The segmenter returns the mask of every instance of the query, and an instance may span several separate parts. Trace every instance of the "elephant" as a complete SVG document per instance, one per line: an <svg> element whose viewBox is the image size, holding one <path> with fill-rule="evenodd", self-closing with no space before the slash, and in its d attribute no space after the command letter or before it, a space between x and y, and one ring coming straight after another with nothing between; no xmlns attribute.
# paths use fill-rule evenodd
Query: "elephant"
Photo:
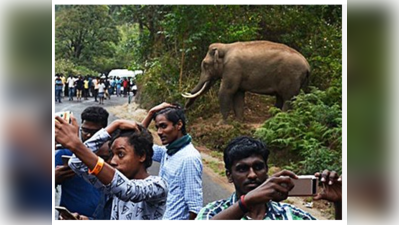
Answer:
<svg viewBox="0 0 399 225"><path fill-rule="evenodd" d="M285 111L290 107L288 101L299 94L301 88L305 87L308 82L310 74L310 66L304 56L297 51L283 44L267 41L259 41L242 42L228 43L214 43L209 46L208 51L201 64L201 74L198 84L192 89L190 93L184 93L181 95L187 99L185 106L186 110L193 104L197 97L206 93L217 80L221 78L221 83L218 95L223 122L226 122L230 110L233 109L235 115L238 120L243 121L244 102L245 92L249 92L266 95L276 96L276 101L275 106Z"/></svg>

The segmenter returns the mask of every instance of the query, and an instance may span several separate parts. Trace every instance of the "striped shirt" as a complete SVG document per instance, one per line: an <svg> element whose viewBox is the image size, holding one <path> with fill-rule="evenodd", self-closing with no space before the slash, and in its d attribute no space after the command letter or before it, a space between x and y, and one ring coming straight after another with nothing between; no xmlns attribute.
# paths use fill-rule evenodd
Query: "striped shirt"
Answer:
<svg viewBox="0 0 399 225"><path fill-rule="evenodd" d="M166 210L163 219L166 220L189 220L189 211L198 214L203 205L202 178L202 163L200 154L191 143L190 143L171 156L166 153L166 147L155 145L153 147L154 151L153 160L161 163L159 175L167 182L169 191L166 206Z"/></svg>
<svg viewBox="0 0 399 225"><path fill-rule="evenodd" d="M168 188L166 182L160 176L150 176L144 179L132 179L130 180L120 172L116 170L113 178L110 184L106 185L102 184L94 175L88 175L88 167L79 159L74 154L68 163L71 169L80 176L96 187L113 196L111 216L110 220L158 220L162 219L165 209ZM91 150L96 153L103 144L104 143L111 138L106 129L102 129L84 143Z"/></svg>
<svg viewBox="0 0 399 225"><path fill-rule="evenodd" d="M264 220L315 220L315 218L309 214L289 204L271 201L266 204L267 210L263 219ZM219 213L231 206L237 201L236 193L233 193L229 198L224 200L220 200L210 203L203 208L201 210L197 216L195 220L208 220ZM244 215L240 220L251 220L248 216Z"/></svg>

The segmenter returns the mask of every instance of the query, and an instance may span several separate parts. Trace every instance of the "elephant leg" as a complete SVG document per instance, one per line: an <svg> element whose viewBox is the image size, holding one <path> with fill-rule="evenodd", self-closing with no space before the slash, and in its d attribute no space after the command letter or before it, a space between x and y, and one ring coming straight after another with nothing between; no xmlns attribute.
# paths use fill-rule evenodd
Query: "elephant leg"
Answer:
<svg viewBox="0 0 399 225"><path fill-rule="evenodd" d="M239 121L243 121L244 105L245 92L243 91L239 91L234 95L233 104L233 109L236 117Z"/></svg>
<svg viewBox="0 0 399 225"><path fill-rule="evenodd" d="M284 100L278 93L276 96L276 100L275 107L282 109L283 109Z"/></svg>
<svg viewBox="0 0 399 225"><path fill-rule="evenodd" d="M233 97L231 94L227 94L223 92L219 92L219 97L220 109L222 116L224 122L226 122L228 115L232 107L233 103Z"/></svg>
<svg viewBox="0 0 399 225"><path fill-rule="evenodd" d="M290 109L291 109L291 102L289 101L285 101L282 108L282 111L286 112L287 111Z"/></svg>
<svg viewBox="0 0 399 225"><path fill-rule="evenodd" d="M291 92L287 93L284 94L286 95L282 95L282 102L283 104L281 109L283 110L281 111L287 111L291 109L292 109L292 105L293 97L299 94L299 89L300 87L298 82L298 86L293 88Z"/></svg>
<svg viewBox="0 0 399 225"><path fill-rule="evenodd" d="M224 123L228 122L227 121L227 118L230 111L233 107L234 103L233 101L234 97L238 90L240 82L239 76L235 76L236 73L237 75L237 71L229 71L227 68L224 72L223 77L220 88L219 89L219 98L220 108Z"/></svg>

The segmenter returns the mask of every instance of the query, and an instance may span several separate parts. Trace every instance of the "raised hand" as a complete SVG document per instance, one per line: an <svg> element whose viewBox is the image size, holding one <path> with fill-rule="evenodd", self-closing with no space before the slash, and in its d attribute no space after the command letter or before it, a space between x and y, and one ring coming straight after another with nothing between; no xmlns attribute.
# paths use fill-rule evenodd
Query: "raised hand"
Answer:
<svg viewBox="0 0 399 225"><path fill-rule="evenodd" d="M62 118L58 116L55 117L56 120L55 125L55 137L56 141L66 148L70 149L78 143L81 142L78 135L77 136L78 130L76 121L76 117L75 119L71 114L71 118L74 123L70 125L67 121Z"/></svg>
<svg viewBox="0 0 399 225"><path fill-rule="evenodd" d="M248 205L264 204L271 200L276 201L280 201L284 200L288 197L288 193L294 186L294 185L291 179L297 179L297 176L291 171L284 170L277 173L272 176L259 186L255 189L251 191L245 196L245 200Z"/></svg>
<svg viewBox="0 0 399 225"><path fill-rule="evenodd" d="M138 124L134 121L128 120L122 120L121 119L113 121L110 125L105 128L108 133L110 134L114 132L114 131L118 129L125 130L133 130L140 131L139 128Z"/></svg>
<svg viewBox="0 0 399 225"><path fill-rule="evenodd" d="M176 106L166 102L164 102L156 106L154 106L154 107L150 109L150 113L154 113L159 111L165 108L170 107L176 107Z"/></svg>
<svg viewBox="0 0 399 225"><path fill-rule="evenodd" d="M150 125L153 115L157 112L165 108L170 107L176 107L176 106L169 103L164 102L150 109L147 115L143 120L142 123L144 127L148 128L149 124Z"/></svg>
<svg viewBox="0 0 399 225"><path fill-rule="evenodd" d="M118 128L122 130L128 130L132 129L138 131L139 131L137 123L135 121L127 120L118 120L119 124Z"/></svg>
<svg viewBox="0 0 399 225"><path fill-rule="evenodd" d="M71 123L75 129L76 134L79 138L79 126L77 121L75 117L71 115Z"/></svg>
<svg viewBox="0 0 399 225"><path fill-rule="evenodd" d="M74 176L75 175L74 171L67 166L57 166L55 169L55 183L57 184L61 184L63 181L68 179Z"/></svg>
<svg viewBox="0 0 399 225"><path fill-rule="evenodd" d="M338 202L342 201L342 175L340 176L334 171L325 170L321 173L316 173L315 176L320 178L320 182L323 184L322 192L317 194L313 199L317 200L323 199L331 202Z"/></svg>

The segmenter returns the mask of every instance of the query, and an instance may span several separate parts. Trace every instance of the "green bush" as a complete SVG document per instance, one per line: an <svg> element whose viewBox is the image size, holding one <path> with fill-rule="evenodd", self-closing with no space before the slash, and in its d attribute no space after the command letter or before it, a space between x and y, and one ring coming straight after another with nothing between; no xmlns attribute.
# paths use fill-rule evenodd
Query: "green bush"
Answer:
<svg viewBox="0 0 399 225"><path fill-rule="evenodd" d="M154 106L165 101L173 103L177 102L180 98L180 94L178 90L179 82L179 72L178 63L176 59L167 54L160 58L156 58L149 63L149 68L143 76L138 76L137 81L138 87L140 91L139 95L136 100L144 108L149 109Z"/></svg>
<svg viewBox="0 0 399 225"><path fill-rule="evenodd" d="M342 172L342 113L340 97L341 90L340 86L333 86L324 91L313 88L311 92L307 94L302 93L296 97L296 100L292 102L292 109L286 112L282 112L278 109L273 107L269 110L274 116L266 121L255 133L256 136L266 142L271 152L270 163L283 168L290 169L299 174L309 174L326 169L334 170L340 173Z"/></svg>
<svg viewBox="0 0 399 225"><path fill-rule="evenodd" d="M55 73L62 73L66 76L70 75L68 74L77 75L85 75L89 74L92 75L96 75L99 73L97 72L89 69L89 68L79 65L74 64L73 62L67 59L60 59L55 61Z"/></svg>
<svg viewBox="0 0 399 225"><path fill-rule="evenodd" d="M196 121L196 126L190 126L189 131L195 142L194 144L203 145L212 150L212 151L223 152L229 141L236 137L245 135L248 136L252 136L253 132L255 131L253 127L237 122L233 121L228 125L221 125L215 126L215 124L209 124L201 123L201 121Z"/></svg>

